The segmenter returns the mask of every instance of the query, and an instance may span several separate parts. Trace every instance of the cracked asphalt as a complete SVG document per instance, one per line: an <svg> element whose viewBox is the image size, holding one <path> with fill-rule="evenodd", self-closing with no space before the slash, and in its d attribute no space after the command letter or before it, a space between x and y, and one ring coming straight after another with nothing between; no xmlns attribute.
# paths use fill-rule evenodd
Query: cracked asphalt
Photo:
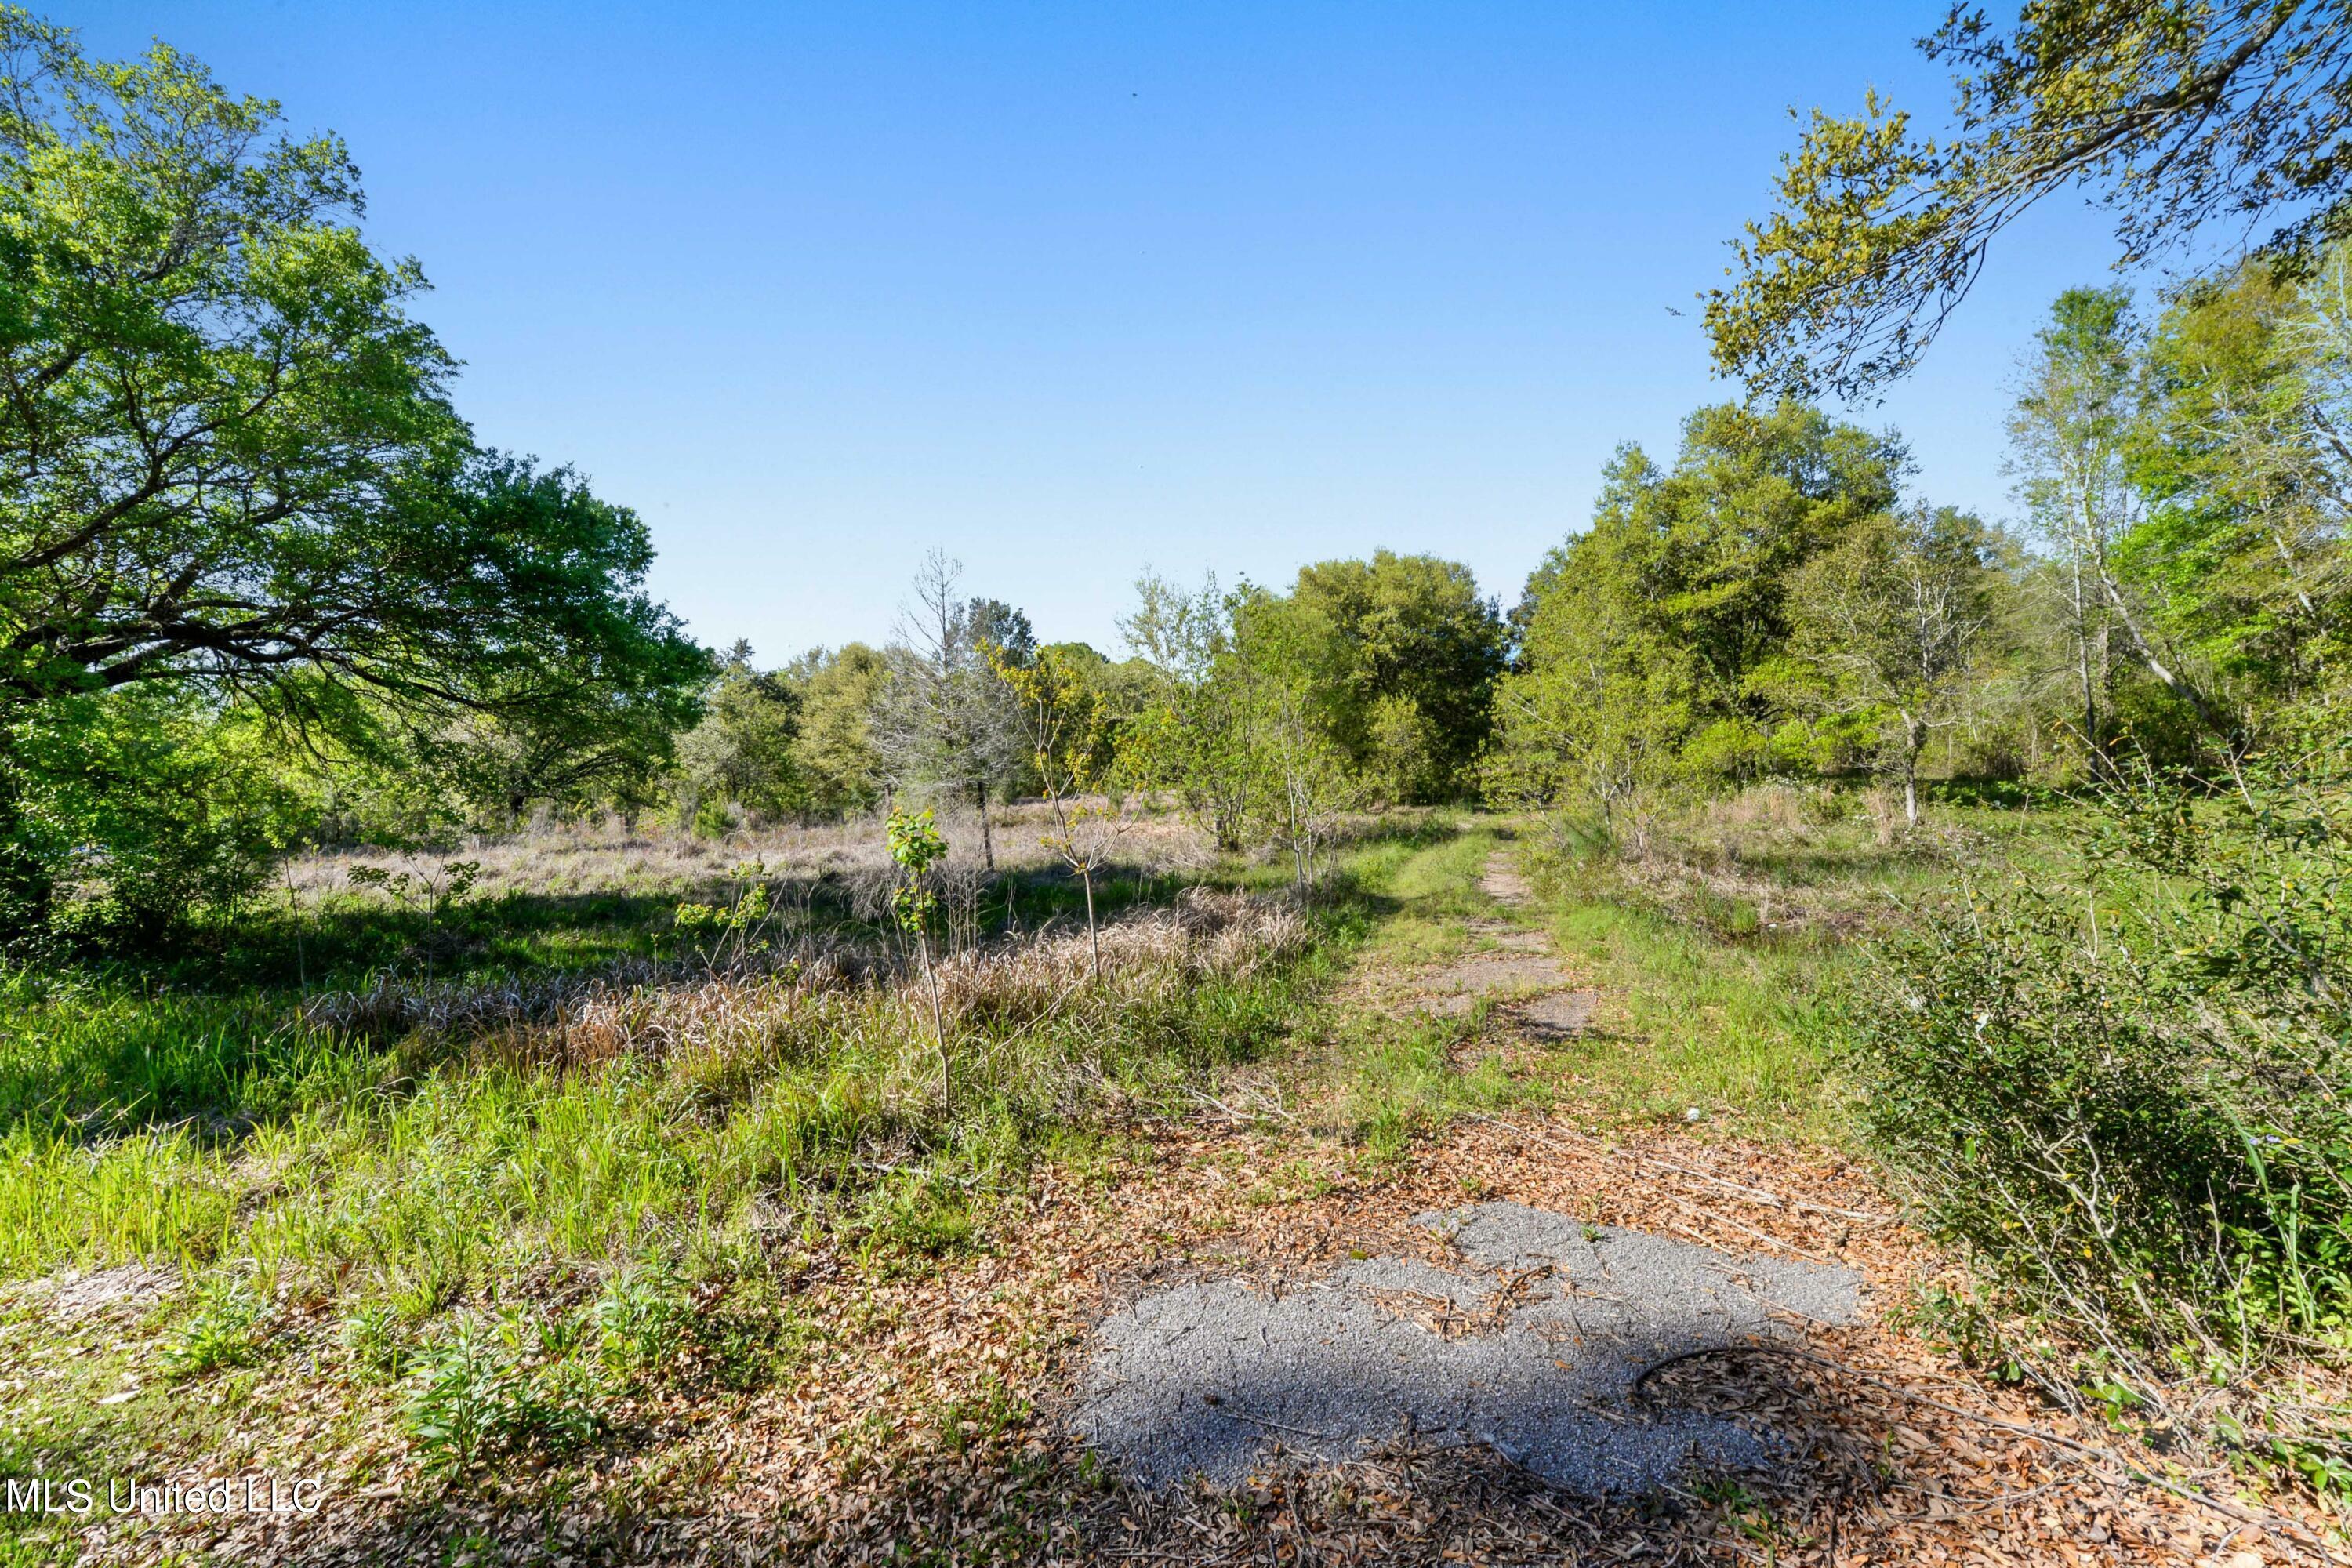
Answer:
<svg viewBox="0 0 2352 1568"><path fill-rule="evenodd" d="M1183 1284L1149 1295L1103 1322L1073 1419L1082 1436L1138 1482L1160 1487L1196 1474L1223 1484L1245 1478L1274 1447L1338 1462L1403 1436L1425 1445L1484 1444L1555 1486L1589 1497L1650 1489L1696 1469L1742 1469L1771 1462L1772 1436L1719 1415L1683 1408L1634 1386L1643 1369L1678 1354L1789 1336L1801 1322L1850 1323L1859 1310L1859 1277L1837 1267L1727 1253L1504 1201L1416 1217L1450 1245L1451 1268L1400 1256L1362 1259L1276 1295L1237 1280Z"/></svg>

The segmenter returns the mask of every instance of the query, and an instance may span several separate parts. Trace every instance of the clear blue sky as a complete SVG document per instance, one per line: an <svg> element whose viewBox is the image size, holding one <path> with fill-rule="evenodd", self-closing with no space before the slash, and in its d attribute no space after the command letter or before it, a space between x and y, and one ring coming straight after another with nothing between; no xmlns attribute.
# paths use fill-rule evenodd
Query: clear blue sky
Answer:
<svg viewBox="0 0 2352 1568"><path fill-rule="evenodd" d="M1728 391L1710 377L1693 295L1720 277L1726 238L1762 208L1792 105L1853 110L1869 83L1935 115L1948 88L1909 46L1943 4L1585 6L1558 4L723 5L161 3L46 6L110 57L163 37L210 63L229 88L282 99L293 127L341 132L366 175L373 241L418 258L436 287L419 310L465 363L458 401L484 440L574 465L649 520L660 554L654 585L706 642L748 636L769 662L812 644L885 635L917 556L939 543L968 563L967 586L1027 607L1042 634L1111 647L1138 569L1285 583L1302 563L1386 546L1464 560L1507 604L1541 552L1586 521L1602 462L1622 439L1669 451L1682 414ZM2017 228L1926 372L1864 417L1910 437L1925 495L2004 514L2000 427L2015 357L2056 289L2105 278L2105 229L2077 203Z"/></svg>

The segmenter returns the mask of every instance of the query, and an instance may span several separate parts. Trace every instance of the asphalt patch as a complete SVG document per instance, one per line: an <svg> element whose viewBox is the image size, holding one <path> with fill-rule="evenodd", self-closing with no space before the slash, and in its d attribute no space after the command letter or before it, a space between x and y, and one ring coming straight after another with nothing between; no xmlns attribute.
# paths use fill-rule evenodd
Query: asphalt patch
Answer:
<svg viewBox="0 0 2352 1568"><path fill-rule="evenodd" d="M1176 1286L1146 1297L1103 1322L1073 1416L1078 1433L1137 1482L1157 1488L1196 1475L1225 1484L1245 1478L1275 1447L1339 1463L1402 1436L1430 1445L1484 1444L1555 1486L1587 1497L1648 1490L1693 1469L1750 1469L1771 1462L1773 1436L1717 1415L1676 1407L1634 1387L1643 1370L1676 1354L1787 1337L1805 1321L1852 1322L1858 1310L1859 1277L1839 1267L1735 1255L1627 1229L1591 1226L1552 1212L1501 1201L1416 1218L1451 1243L1451 1268L1398 1256L1359 1260L1303 1286L1271 1294L1238 1279Z"/></svg>

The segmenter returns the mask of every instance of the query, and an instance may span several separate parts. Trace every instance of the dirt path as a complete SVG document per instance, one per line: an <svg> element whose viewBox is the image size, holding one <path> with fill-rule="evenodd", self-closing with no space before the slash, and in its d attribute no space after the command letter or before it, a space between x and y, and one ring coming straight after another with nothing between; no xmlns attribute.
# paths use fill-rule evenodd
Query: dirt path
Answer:
<svg viewBox="0 0 2352 1568"><path fill-rule="evenodd" d="M2124 1491L2063 1445L2107 1436L2069 1426L2047 1441L2017 1436L2053 1417L1975 1380L1889 1321L1937 1261L1895 1224L1865 1173L1819 1152L1578 1128L1574 1115L1467 1118L1419 1152L1411 1176L1387 1183L1290 1175L1270 1215L1237 1227L1208 1192L1197 1223L1223 1244L1187 1249L1113 1293L1120 1307L1080 1338L1084 1364L1064 1428L1142 1488L1120 1519L1125 1552L1164 1563L1299 1559L1804 1563L2187 1563L2256 1568L2268 1538L2156 1491ZM1500 851L1477 883L1503 914L1465 920L1459 955L1389 979L1377 1003L1455 1019L1484 1010L1482 1036L1536 1057L1590 1027L1599 995L1562 964L1547 932L1524 923L1533 889ZM1189 1164L1209 1176L1235 1157L1265 1162L1282 1133L1237 1125L1194 1147ZM1446 1187L1487 1201L1415 1211ZM1234 1524L1234 1495L1271 1514Z"/></svg>

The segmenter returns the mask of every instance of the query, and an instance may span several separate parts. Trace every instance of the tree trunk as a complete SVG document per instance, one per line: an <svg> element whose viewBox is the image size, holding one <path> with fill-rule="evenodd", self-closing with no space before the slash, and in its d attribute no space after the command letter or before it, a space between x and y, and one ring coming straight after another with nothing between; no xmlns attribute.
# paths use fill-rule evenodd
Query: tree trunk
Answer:
<svg viewBox="0 0 2352 1568"><path fill-rule="evenodd" d="M20 779L16 770L5 730L0 730L0 946L34 935L47 924L56 893L51 868L28 844Z"/></svg>
<svg viewBox="0 0 2352 1568"><path fill-rule="evenodd" d="M942 1013L938 983L929 950L927 932L918 931L919 945L934 1024L935 1042L940 1059L943 1112L952 1115L952 1079L950 1061L944 1036Z"/></svg>
<svg viewBox="0 0 2352 1568"><path fill-rule="evenodd" d="M2233 726L2210 702L2199 686L2180 673L2168 668L2158 657L2152 640L2147 636L2114 578L2103 571L2100 577L2106 597L2147 670L2167 689L2189 702L2210 731L2232 744L2238 738Z"/></svg>
<svg viewBox="0 0 2352 1568"><path fill-rule="evenodd" d="M2095 691L2092 666L2091 636L2082 566L2078 558L2073 566L2073 594L2084 739L2094 773L2099 773L2104 753L2099 738Z"/></svg>
<svg viewBox="0 0 2352 1568"><path fill-rule="evenodd" d="M1916 829L1919 818L1917 787L1917 763L1926 738L1925 728L1913 721L1906 715L1906 743L1904 771L1905 803L1907 827Z"/></svg>
<svg viewBox="0 0 2352 1568"><path fill-rule="evenodd" d="M1100 961L1095 902L1090 866L1081 872L1085 893L1090 949L1092 977L1097 984L1100 980Z"/></svg>
<svg viewBox="0 0 2352 1568"><path fill-rule="evenodd" d="M992 874L995 871L992 844L992 836L989 816L989 786L983 779L975 785L975 795L982 837L985 868Z"/></svg>

